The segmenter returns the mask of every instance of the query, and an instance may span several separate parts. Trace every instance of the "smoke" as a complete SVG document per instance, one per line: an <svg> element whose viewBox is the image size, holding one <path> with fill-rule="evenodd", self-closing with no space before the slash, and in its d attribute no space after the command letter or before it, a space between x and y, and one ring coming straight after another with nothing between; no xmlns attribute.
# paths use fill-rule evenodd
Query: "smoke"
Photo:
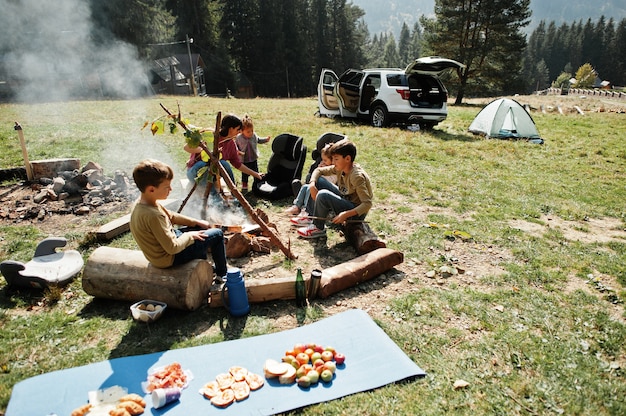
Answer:
<svg viewBox="0 0 626 416"><path fill-rule="evenodd" d="M5 69L0 71L0 81L6 82L14 95L15 100L27 102L58 101L86 97L105 97L126 98L144 95L150 90L146 69L138 58L136 49L131 45L111 38L107 44L95 43L93 39L94 31L88 2L83 0L58 0L52 1L30 0L0 0L0 63Z"/></svg>

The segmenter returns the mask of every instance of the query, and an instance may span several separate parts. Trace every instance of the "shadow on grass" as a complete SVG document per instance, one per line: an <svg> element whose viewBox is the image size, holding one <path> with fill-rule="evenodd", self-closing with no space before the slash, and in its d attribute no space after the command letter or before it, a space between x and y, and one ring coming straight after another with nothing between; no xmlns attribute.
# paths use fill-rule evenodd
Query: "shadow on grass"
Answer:
<svg viewBox="0 0 626 416"><path fill-rule="evenodd" d="M422 132L426 132L443 141L474 142L484 140L479 136L477 136L470 133L464 134L455 134L440 130L436 128L429 128L420 131ZM333 123L339 126L343 126L347 123L357 124L358 125L369 126L369 123L363 120L354 120L342 119L338 117L332 119ZM407 130L408 125L402 124L394 124L384 129L392 129ZM373 129L379 129L374 127L369 127ZM419 131L415 134L421 134ZM471 105L467 105L467 107L471 107Z"/></svg>

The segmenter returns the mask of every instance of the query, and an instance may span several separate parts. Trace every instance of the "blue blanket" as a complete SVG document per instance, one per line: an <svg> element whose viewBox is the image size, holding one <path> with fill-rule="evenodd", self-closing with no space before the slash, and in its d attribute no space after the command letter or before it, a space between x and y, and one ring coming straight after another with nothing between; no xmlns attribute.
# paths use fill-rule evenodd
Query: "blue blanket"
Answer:
<svg viewBox="0 0 626 416"><path fill-rule="evenodd" d="M152 408L150 395L145 396L147 404L145 414L152 415L164 414L185 416L201 414L246 415L271 415L373 389L401 380L425 375L424 371L413 362L375 323L363 310L350 310L308 325L282 332L207 345L115 359L49 373L27 379L15 384L5 416L69 415L73 409L87 403L88 392L118 385L143 396L141 385L150 370L177 361L194 375L178 401L159 409ZM231 366L242 366L262 376L265 360L271 358L278 361L295 343L311 343L331 345L346 356L345 366L338 369L332 382L327 384L320 383L308 389L302 389L296 385L281 385L274 381L268 382L260 389L251 393L248 399L235 403L224 409L216 408L198 392L201 387L220 373L227 372Z"/></svg>

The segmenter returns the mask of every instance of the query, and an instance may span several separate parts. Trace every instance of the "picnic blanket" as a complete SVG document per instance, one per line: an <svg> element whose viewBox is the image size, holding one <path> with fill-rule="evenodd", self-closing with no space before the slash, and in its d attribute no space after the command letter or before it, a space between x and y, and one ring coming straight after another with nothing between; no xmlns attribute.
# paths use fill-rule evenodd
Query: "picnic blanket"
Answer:
<svg viewBox="0 0 626 416"><path fill-rule="evenodd" d="M15 384L5 416L34 415L69 415L73 409L86 404L89 392L116 386L120 386L145 397L147 403L146 414L157 415L163 414L184 416L207 413L229 415L271 415L373 389L405 379L424 376L425 372L404 353L363 310L353 309L310 324L282 332L206 345L114 359L36 376ZM199 393L200 388L220 374L228 371L231 366L242 366L262 376L265 361L270 358L279 361L286 351L298 343L314 343L332 346L346 356L345 364L338 369L331 383L315 385L306 390L294 385L282 385L275 381L268 382L260 389L252 392L248 398L223 409L215 407ZM178 401L159 409L152 408L151 397L143 392L141 384L152 369L165 366L177 361L194 375Z"/></svg>

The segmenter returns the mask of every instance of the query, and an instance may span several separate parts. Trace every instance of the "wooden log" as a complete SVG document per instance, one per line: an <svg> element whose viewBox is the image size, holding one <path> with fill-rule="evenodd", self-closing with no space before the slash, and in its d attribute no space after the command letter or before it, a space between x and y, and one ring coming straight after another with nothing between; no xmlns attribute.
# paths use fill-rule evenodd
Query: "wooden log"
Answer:
<svg viewBox="0 0 626 416"><path fill-rule="evenodd" d="M96 249L89 258L83 271L82 286L85 292L97 298L124 300L134 302L145 299L157 300L167 303L169 307L185 310L194 310L208 302L208 296L213 278L213 271L212 266L207 260L194 260L179 266L162 269L152 266L144 256L141 251L107 247L103 246Z"/></svg>
<svg viewBox="0 0 626 416"><path fill-rule="evenodd" d="M383 241L374 233L366 222L347 222L344 228L344 234L347 240L357 251L359 255L365 254L380 248L386 248L386 243Z"/></svg>
<svg viewBox="0 0 626 416"><path fill-rule="evenodd" d="M129 223L131 214L127 214L101 226L96 232L96 236L99 241L108 241L116 237L129 231L130 229ZM173 206L178 204L178 199L168 199L160 202L161 205L170 210L172 210Z"/></svg>
<svg viewBox="0 0 626 416"><path fill-rule="evenodd" d="M66 158L68 159L52 159L31 161L30 164L32 168L33 179L36 180L42 178L53 178L57 176L58 172L67 171L72 171L80 168L80 159Z"/></svg>
<svg viewBox="0 0 626 416"><path fill-rule="evenodd" d="M325 298L335 293L371 279L389 270L393 267L403 262L403 253L398 251L386 248L382 248L370 252L344 263L323 270L318 296Z"/></svg>
<svg viewBox="0 0 626 416"><path fill-rule="evenodd" d="M372 279L403 262L403 253L391 249L381 248L330 268L323 270L318 292L318 296L324 298L339 291L352 287L359 283ZM246 279L245 284L249 303L257 303L275 300L288 300L295 299L295 273L294 276L266 279ZM210 292L210 308L223 306L221 295L221 287L213 285ZM305 276L305 284L308 288L309 276Z"/></svg>
<svg viewBox="0 0 626 416"><path fill-rule="evenodd" d="M294 276L287 277L273 278L246 279L245 284L249 303L259 303L274 300L286 300L295 299L295 273ZM223 305L221 294L222 287L214 284L211 288L209 298L209 307L222 307Z"/></svg>

